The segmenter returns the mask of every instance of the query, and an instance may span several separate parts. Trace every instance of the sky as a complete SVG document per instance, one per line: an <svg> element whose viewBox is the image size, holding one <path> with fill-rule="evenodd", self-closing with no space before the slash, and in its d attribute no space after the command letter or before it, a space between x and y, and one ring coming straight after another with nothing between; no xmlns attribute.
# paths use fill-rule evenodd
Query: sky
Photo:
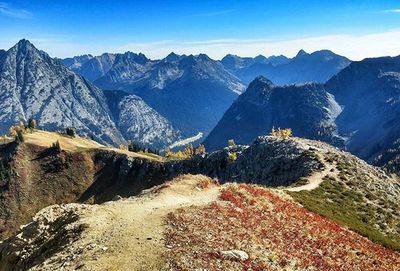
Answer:
<svg viewBox="0 0 400 271"><path fill-rule="evenodd" d="M0 48L7 49L23 38L29 39L38 48L47 52L54 57L66 57L90 53L96 55L106 52L117 53L128 51L141 52L154 59L164 57L172 51L179 54L192 54L205 53L218 60L228 53L244 56L255 56L261 54L266 56L283 54L292 57L301 49L311 52L323 49L328 49L354 60L360 60L366 57L391 56L400 55L400 1L388 0L319 0L275 0L235 1L227 0L211 1L207 0L197 1L161 1L79 0L0 0Z"/></svg>

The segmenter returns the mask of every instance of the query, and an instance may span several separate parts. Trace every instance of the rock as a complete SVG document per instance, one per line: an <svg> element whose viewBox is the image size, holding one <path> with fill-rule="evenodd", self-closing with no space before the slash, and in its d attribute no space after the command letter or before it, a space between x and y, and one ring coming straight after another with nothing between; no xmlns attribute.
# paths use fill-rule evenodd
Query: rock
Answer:
<svg viewBox="0 0 400 271"><path fill-rule="evenodd" d="M249 257L249 256L246 252L239 250L230 250L226 251L221 251L220 253L222 257L226 259L237 260L243 261L248 259Z"/></svg>
<svg viewBox="0 0 400 271"><path fill-rule="evenodd" d="M113 201L117 201L122 199L123 198L119 195L115 195L113 198Z"/></svg>

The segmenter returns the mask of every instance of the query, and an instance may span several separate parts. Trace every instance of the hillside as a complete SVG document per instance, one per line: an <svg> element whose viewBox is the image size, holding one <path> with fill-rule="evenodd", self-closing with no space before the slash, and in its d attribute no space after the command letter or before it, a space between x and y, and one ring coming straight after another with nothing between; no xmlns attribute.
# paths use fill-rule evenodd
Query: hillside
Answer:
<svg viewBox="0 0 400 271"><path fill-rule="evenodd" d="M101 202L115 196L119 188L98 191L94 194L97 185L107 182L115 183L129 176L129 172L123 173L123 166L122 161L129 159L132 167L149 164L156 168L161 158L156 156L130 152L112 148L106 147L94 141L79 137L72 138L65 135L42 131L24 134L25 142L19 145L12 143L0 145L0 178L0 237L6 237L15 232L21 224L28 222L34 214L44 207L58 203L81 202ZM151 181L147 178L138 176L128 189L124 188L125 192L132 194L138 193L143 189L160 183L163 179ZM62 149L60 153L50 146L58 140ZM150 175L152 170L150 165L147 171Z"/></svg>
<svg viewBox="0 0 400 271"><path fill-rule="evenodd" d="M96 270L100 269L115 270L177 270L191 268L205 268L209 270L280 270L289 268L293 270L315 269L326 270L347 270L348 268L364 270L395 270L400 267L399 254L375 244L360 236L321 216L309 212L280 192L250 185L227 184L220 186L210 179L200 175L186 175L146 192L139 196L92 206L75 204L50 206L37 214L32 223L23 227L20 234L0 244L0 270L57 270Z"/></svg>
<svg viewBox="0 0 400 271"><path fill-rule="evenodd" d="M398 177L388 175L380 169L371 166L356 157L321 142L296 138L261 137L248 146L233 146L214 152L184 160L175 160L107 148L87 139L69 137L53 133L40 131L25 135L25 142L16 147L13 143L0 145L1 162L8 161L12 171L10 178L2 182L0 212L3 220L2 237L11 237L0 244L0 270L22 270L34 266L33 270L53 270L64 266L65 270L73 270L79 266L85 270L94 270L100 266L106 266L113 270L121 270L116 266L135 266L152 270L186 268L193 265L211 270L225 269L240 270L244 268L269 268L273 270L291 266L295 270L313 266L317 268L341 268L356 266L363 270L397 270L399 255L386 247L400 251L400 215L399 211L400 181ZM26 223L42 208L54 204L71 203L97 203L101 205L70 204L45 208L18 235L19 225ZM250 259L237 260L232 252L221 252L234 249L245 251ZM55 154L48 145L59 139L63 152ZM274 188L231 183L231 181L261 184ZM219 186L209 177L218 179L225 185ZM204 176L176 176L200 173ZM233 152L236 157L233 161L229 157ZM238 240L253 240L249 244ZM297 242L308 245L299 246Z"/></svg>

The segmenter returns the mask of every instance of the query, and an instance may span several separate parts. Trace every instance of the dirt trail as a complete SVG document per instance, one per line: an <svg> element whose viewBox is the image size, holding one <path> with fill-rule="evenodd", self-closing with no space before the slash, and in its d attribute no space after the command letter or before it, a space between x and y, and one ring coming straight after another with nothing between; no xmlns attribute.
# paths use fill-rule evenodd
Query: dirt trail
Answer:
<svg viewBox="0 0 400 271"><path fill-rule="evenodd" d="M289 188L285 189L285 190L293 192L305 191L309 191L317 188L324 181L323 178L328 175L336 175L336 166L333 164L324 162L324 159L322 154L318 154L318 158L320 162L324 164L324 170L320 171L314 172L311 176L307 177L308 183L304 185Z"/></svg>
<svg viewBox="0 0 400 271"><path fill-rule="evenodd" d="M103 236L105 240L102 245L107 247L107 251L102 256L99 260L88 262L86 265L89 270L160 270L164 262L162 256L166 249L164 245L163 237L164 229L164 219L168 213L184 206L193 205L203 205L211 202L217 199L219 194L219 190L216 186L209 189L202 190L196 187L197 183L202 180L207 181L207 178L202 176L189 176L185 175L180 180L176 180L170 187L161 190L157 196L134 198L119 201L115 203L106 204L102 211L107 216L111 216L111 220L107 223L96 229L93 236ZM87 218L97 220L100 214L96 212L95 217ZM115 209L115 205L120 205Z"/></svg>
<svg viewBox="0 0 400 271"><path fill-rule="evenodd" d="M162 270L165 263L163 256L168 249L164 243L165 219L168 213L182 207L205 205L218 199L220 186L214 183L212 179L199 175L183 175L164 185L147 191L141 196L109 202L100 205L86 206L86 210L80 216L78 223L89 226L83 231L78 240L70 244L67 251L62 250L54 255L43 264L32 269L33 270L89 270L105 270L109 271L118 270Z"/></svg>

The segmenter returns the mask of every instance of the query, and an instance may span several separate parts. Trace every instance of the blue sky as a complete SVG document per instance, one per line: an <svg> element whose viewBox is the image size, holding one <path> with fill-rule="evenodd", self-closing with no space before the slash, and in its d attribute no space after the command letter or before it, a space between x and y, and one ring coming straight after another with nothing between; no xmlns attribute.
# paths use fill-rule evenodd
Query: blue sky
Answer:
<svg viewBox="0 0 400 271"><path fill-rule="evenodd" d="M0 47L7 49L22 38L30 39L39 48L49 52L51 56L63 57L86 53L98 54L104 52L140 51L153 58L163 57L170 51L187 54L204 52L215 58L220 58L228 52L247 56L281 54L292 56L300 49L311 51L322 49L330 49L354 59L375 56L400 54L400 1L345 0L327 1L302 0L258 1L232 1L228 0L212 1L109 1L101 0L91 1L63 0L20 0L14 1L0 0Z"/></svg>

